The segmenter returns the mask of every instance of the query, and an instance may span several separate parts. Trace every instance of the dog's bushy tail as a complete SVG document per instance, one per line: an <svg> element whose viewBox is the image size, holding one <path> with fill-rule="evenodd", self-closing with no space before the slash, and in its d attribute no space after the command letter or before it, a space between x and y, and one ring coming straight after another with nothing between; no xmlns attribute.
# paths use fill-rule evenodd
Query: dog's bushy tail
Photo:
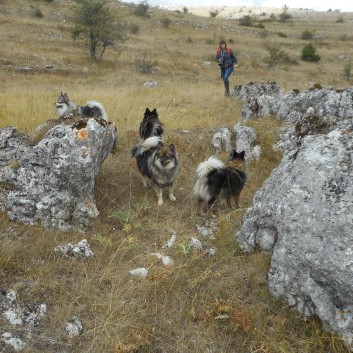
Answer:
<svg viewBox="0 0 353 353"><path fill-rule="evenodd" d="M195 177L195 179L199 179L204 177L208 175L209 173L215 169L219 169L224 167L225 166L223 162L216 157L215 156L211 156L205 161L199 164L196 170Z"/></svg>
<svg viewBox="0 0 353 353"><path fill-rule="evenodd" d="M208 189L207 178L208 174L216 169L220 169L225 167L224 163L215 156L211 156L205 161L199 164L196 170L195 175L193 193L194 197L200 202L207 202L211 199L212 195L210 193Z"/></svg>
<svg viewBox="0 0 353 353"><path fill-rule="evenodd" d="M136 145L134 145L131 151L131 156L134 158L149 150L157 148L160 145L162 145L162 138L159 136L154 136L149 138Z"/></svg>
<svg viewBox="0 0 353 353"><path fill-rule="evenodd" d="M100 103L94 100L93 100L85 102L87 103L85 104L92 109L97 108L101 113L101 118L105 120L108 120L108 116L103 105Z"/></svg>

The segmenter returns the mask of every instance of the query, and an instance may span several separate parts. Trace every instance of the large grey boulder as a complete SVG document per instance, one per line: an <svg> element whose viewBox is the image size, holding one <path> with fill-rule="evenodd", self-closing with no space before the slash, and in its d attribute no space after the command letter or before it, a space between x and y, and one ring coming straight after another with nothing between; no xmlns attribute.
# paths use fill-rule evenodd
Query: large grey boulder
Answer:
<svg viewBox="0 0 353 353"><path fill-rule="evenodd" d="M34 224L39 223L46 227L66 230L75 227L85 226L99 214L95 202L94 190L96 177L104 161L111 151L116 139L116 128L102 119L78 119L73 123L53 120L36 130L40 136L40 140L33 143L33 138L20 133L13 127L8 127L0 130L0 211L7 211L10 219L28 224Z"/></svg>
<svg viewBox="0 0 353 353"><path fill-rule="evenodd" d="M306 316L317 314L327 329L342 335L348 346L353 347L353 176L353 130L337 129L326 134L308 135L303 138L296 153L286 154L280 165L276 168L260 190L255 195L252 206L246 212L241 229L236 236L236 240L245 251L251 251L257 248L272 255L269 273L269 289L274 296L287 299L290 304Z"/></svg>

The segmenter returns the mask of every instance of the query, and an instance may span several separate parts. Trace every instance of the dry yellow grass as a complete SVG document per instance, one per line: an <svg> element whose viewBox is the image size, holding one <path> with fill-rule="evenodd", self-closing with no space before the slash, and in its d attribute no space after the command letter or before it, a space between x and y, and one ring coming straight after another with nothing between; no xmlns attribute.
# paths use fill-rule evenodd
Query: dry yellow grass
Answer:
<svg viewBox="0 0 353 353"><path fill-rule="evenodd" d="M339 338L325 332L317 321L304 319L283 302L276 300L268 293L266 276L270 258L258 253L244 255L233 239L254 194L282 158L271 147L278 137L279 120L271 117L249 121L248 125L256 129L263 152L261 160L250 164L250 179L241 196L242 209L230 211L221 206L215 240L209 242L218 249L216 257L209 257L188 247L189 236L198 236L195 224L209 225L208 221L198 215L191 193L195 168L200 161L214 153L209 143L213 128L224 126L231 128L241 120L241 102L223 96L223 88L217 65L212 62L220 38L235 40L233 46L239 58L239 66L231 80L232 85L258 81L274 80L285 90L309 88L314 82L339 88L347 86L342 73L344 64L351 54L352 37L341 39L343 34L352 32L352 14L345 14L345 22L338 24L334 13L309 19L295 18L287 23L264 23L270 35L265 39L261 38L260 29L242 27L235 21L201 17L153 9L150 18L134 17L132 6L116 7L124 22L137 25L140 30L137 34L128 33L128 41L108 50L101 61L91 62L82 43L72 43L69 30L72 25L70 11L75 5L70 1L19 1L2 0L0 4L0 33L1 37L0 72L0 128L13 124L28 133L39 124L56 116L53 103L61 91L66 91L76 103L83 104L86 100L95 99L103 103L111 120L118 127L118 152L107 159L97 180L96 197L100 216L84 231L65 233L11 223L5 214L0 214L0 285L7 289L15 288L22 302L48 304L48 314L37 330L33 348L24 352L161 353L183 352L299 353L346 352ZM176 182L176 204L166 200L164 207L158 207L153 190L142 188L142 181L129 154L132 145L138 141L138 127L146 107L157 109L165 128L167 141L175 143L182 164ZM54 246L69 242L74 243L86 237L94 252L94 258L87 261L74 261L63 258L53 251ZM267 54L264 48L265 41L281 42L283 50L298 61L298 65L267 70L264 61ZM298 39L305 28L313 31L320 36L313 42L322 58L318 64L300 62L301 49L308 42ZM71 316L78 316L84 324L84 334L74 339L68 338L61 327ZM144 75L137 71L141 58L156 63L160 70L154 74ZM133 279L127 271L140 266L150 267L148 279L141 281ZM174 261L172 268L164 267L151 256L151 252L166 252ZM171 236L172 229L177 233L177 241L174 248L167 250L160 248ZM142 84L148 80L158 81L158 87L148 90ZM173 21L169 28L164 28L159 21L166 16ZM44 17L35 19L32 15L34 8L40 8ZM25 73L15 68L26 65L33 67L33 72ZM50 63L59 70L50 73L42 67ZM288 38L278 38L275 33L280 31L286 33ZM202 65L206 61L212 61L211 65Z"/></svg>

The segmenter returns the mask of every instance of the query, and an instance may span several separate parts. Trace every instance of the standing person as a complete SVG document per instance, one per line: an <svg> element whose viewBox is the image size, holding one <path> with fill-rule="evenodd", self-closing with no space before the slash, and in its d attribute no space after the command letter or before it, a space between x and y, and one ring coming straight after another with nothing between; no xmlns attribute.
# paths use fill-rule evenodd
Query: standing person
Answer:
<svg viewBox="0 0 353 353"><path fill-rule="evenodd" d="M221 78L223 79L225 88L225 96L229 96L230 95L229 86L229 77L232 73L234 69L234 64L237 64L237 59L234 52L231 48L228 48L225 40L221 40L219 44L219 49L217 52L216 58L215 59L218 63L220 67L221 71Z"/></svg>

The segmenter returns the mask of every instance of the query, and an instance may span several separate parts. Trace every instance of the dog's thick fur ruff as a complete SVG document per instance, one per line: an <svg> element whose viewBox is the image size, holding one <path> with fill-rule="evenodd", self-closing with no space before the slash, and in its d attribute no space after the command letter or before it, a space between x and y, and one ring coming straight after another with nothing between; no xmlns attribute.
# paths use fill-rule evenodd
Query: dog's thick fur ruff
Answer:
<svg viewBox="0 0 353 353"><path fill-rule="evenodd" d="M58 112L60 117L65 117L71 114L76 115L80 115L86 118L101 118L105 120L109 120L107 114L102 104L96 101L92 100L87 102L85 106L79 106L70 100L67 93L61 93L57 100L54 104Z"/></svg>
<svg viewBox="0 0 353 353"><path fill-rule="evenodd" d="M146 108L142 122L140 123L139 132L140 137L142 140L146 140L148 138L154 136L160 136L162 135L164 131L162 123L159 120L158 114L156 108L155 108L151 111L147 108Z"/></svg>
<svg viewBox="0 0 353 353"><path fill-rule="evenodd" d="M247 167L245 158L245 151L237 153L234 149L230 154L227 164L225 164L215 156L210 157L208 160L199 164L196 170L194 183L193 194L200 205L207 205L208 211L208 216L214 217L212 209L218 200L225 199L227 202L228 207L231 207L231 198L233 198L236 207L239 207L239 197L247 178Z"/></svg>
<svg viewBox="0 0 353 353"><path fill-rule="evenodd" d="M175 201L176 199L173 193L173 185L179 165L178 157L174 145L165 146L162 142L162 138L159 136L152 136L143 141L139 144L134 146L131 151L131 156L136 159L138 169L144 178L144 186L147 187L146 179L150 181L154 187L156 191L159 206L163 205L163 189L167 187L169 194L169 199Z"/></svg>

